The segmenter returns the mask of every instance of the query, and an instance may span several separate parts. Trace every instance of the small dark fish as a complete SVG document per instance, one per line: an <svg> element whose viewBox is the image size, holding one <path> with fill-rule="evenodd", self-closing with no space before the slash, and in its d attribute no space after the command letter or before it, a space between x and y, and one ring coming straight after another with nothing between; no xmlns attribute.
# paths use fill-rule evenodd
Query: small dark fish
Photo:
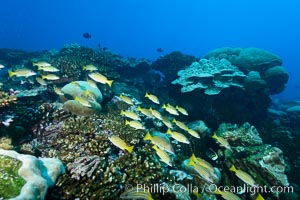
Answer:
<svg viewBox="0 0 300 200"><path fill-rule="evenodd" d="M299 89L299 86L297 85L295 85L295 89Z"/></svg>
<svg viewBox="0 0 300 200"><path fill-rule="evenodd" d="M97 45L99 49L101 47L100 43Z"/></svg>
<svg viewBox="0 0 300 200"><path fill-rule="evenodd" d="M103 51L107 50L107 47L103 47Z"/></svg>
<svg viewBox="0 0 300 200"><path fill-rule="evenodd" d="M163 53L163 49L161 48L157 48L156 51L161 53L162 51Z"/></svg>
<svg viewBox="0 0 300 200"><path fill-rule="evenodd" d="M84 32L86 33L83 33L83 37L87 39L90 39L92 37L88 32Z"/></svg>

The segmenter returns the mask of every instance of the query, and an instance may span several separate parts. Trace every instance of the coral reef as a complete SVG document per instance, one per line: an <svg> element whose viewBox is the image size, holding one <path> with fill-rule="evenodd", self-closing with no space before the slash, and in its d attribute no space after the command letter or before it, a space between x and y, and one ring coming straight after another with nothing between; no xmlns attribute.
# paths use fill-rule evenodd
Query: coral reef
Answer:
<svg viewBox="0 0 300 200"><path fill-rule="evenodd" d="M84 81L74 81L64 86L61 90L66 98L71 99L71 100L67 100L64 104L64 109L76 115L83 116L90 116L90 115L99 113L102 109L101 103L103 98L102 94L98 88L94 88ZM78 101L76 100L72 100L78 98L83 98L87 100L90 107L83 105Z"/></svg>
<svg viewBox="0 0 300 200"><path fill-rule="evenodd" d="M230 144L232 149L235 151L231 153L225 151L225 159L228 167L234 164L240 169L250 174L255 180L258 185L265 186L269 188L275 185L284 186L288 186L289 184L288 179L286 175L286 163L283 157L282 151L278 148L267 144L263 144L259 134L256 128L247 123L246 123L239 127L237 125L229 124L222 124L217 132L219 136L227 139ZM275 194L268 194L274 199L279 199L280 197ZM229 174L223 177L231 179ZM282 197L286 194L280 194ZM229 180L226 181L233 183L233 182Z"/></svg>
<svg viewBox="0 0 300 200"><path fill-rule="evenodd" d="M25 184L26 182L18 173L18 171L22 164L22 162L16 159L6 156L4 156L0 155L0 198L8 199L11 198L16 197L20 192L22 188Z"/></svg>
<svg viewBox="0 0 300 200"><path fill-rule="evenodd" d="M86 157L81 157L77 159L72 163L68 163L67 168L71 175L71 178L75 179L79 181L83 176L87 176L87 178L91 178L95 171L98 167L100 163L100 159L99 156L84 156Z"/></svg>
<svg viewBox="0 0 300 200"><path fill-rule="evenodd" d="M185 69L178 71L178 78L172 82L174 86L169 93L175 100L175 96L178 102L186 107L192 107L197 109L192 117L195 119L205 116L203 120L207 122L210 127L217 128L218 124L224 122L244 123L248 121L253 124L256 124L266 116L268 107L270 102L270 95L280 93L284 89L289 77L284 68L280 66L282 63L281 59L274 55L263 50L252 48L221 48L208 53L204 59L194 63ZM176 92L179 88L178 83L181 87L181 93ZM200 100L204 106L197 106ZM250 55L246 59L246 55Z"/></svg>
<svg viewBox="0 0 300 200"><path fill-rule="evenodd" d="M289 184L289 182L285 173L285 162L283 158L283 152L278 148L274 147L268 150L270 151L264 153L268 153L263 156L261 160L259 160L259 163L267 172L272 174L278 181L280 185L288 186Z"/></svg>
<svg viewBox="0 0 300 200"><path fill-rule="evenodd" d="M247 146L245 147L261 145L263 144L261 137L255 127L246 122L243 125L239 126L236 124L228 124L224 123L220 124L220 125L217 131L217 134L221 135L226 138L231 145L236 146Z"/></svg>
<svg viewBox="0 0 300 200"><path fill-rule="evenodd" d="M7 137L0 137L0 148L7 150L12 150L14 148L12 144L12 139Z"/></svg>
<svg viewBox="0 0 300 200"><path fill-rule="evenodd" d="M15 174L16 168L14 167L8 170L14 176L16 176L14 181L11 182L13 188L12 190L20 189L16 197L14 196L15 200L29 199L36 200L40 199L44 199L48 188L54 185L57 179L60 174L64 173L64 168L62 163L58 159L52 158L43 158L37 159L36 157L28 155L20 154L14 151L0 149L0 155L7 156L15 159L22 162L22 166L18 170L18 176L13 174ZM19 176L27 182L25 183L17 177ZM14 165L19 166L21 165L15 162L14 161ZM4 174L8 174L4 170ZM7 195L13 195L11 194L4 194ZM2 163L4 161L1 159Z"/></svg>
<svg viewBox="0 0 300 200"><path fill-rule="evenodd" d="M243 80L245 76L243 72L240 71L237 67L233 66L230 62L225 59L218 60L212 57L208 59L201 59L197 62L192 63L190 66L183 70L178 71L177 73L179 77L176 80L172 81L172 84L178 84L182 85L181 92L183 93L192 91L196 89L203 89L205 94L210 95L217 95L225 88L231 87L231 86L243 88Z"/></svg>
<svg viewBox="0 0 300 200"><path fill-rule="evenodd" d="M17 99L16 95L7 93L8 92L0 91L0 108L7 107L11 105L11 104L15 104L17 100Z"/></svg>
<svg viewBox="0 0 300 200"><path fill-rule="evenodd" d="M285 69L281 67L282 63L282 59L278 57L278 56L264 50L256 48L219 48L212 51L206 54L205 58L209 58L213 57L221 59L224 58L230 61L233 65L237 66L240 70L246 74L253 72L258 73L262 80L266 81L267 85L266 86L269 94L277 94L283 91L288 80L289 76Z"/></svg>
<svg viewBox="0 0 300 200"><path fill-rule="evenodd" d="M236 186L244 184L229 168L233 165L251 175L258 185L269 187L274 186L293 186L298 193L300 161L299 157L300 103L296 101L283 102L271 99L270 95L281 93L289 77L282 65L282 60L277 56L263 50L252 48L222 48L210 52L202 59L176 52L162 56L152 63L147 59L124 58L111 52L106 48L93 49L76 45L67 45L59 51L47 51L32 53L18 51L0 50L0 63L15 69L25 67L37 71L32 62L45 61L58 68L59 80L51 81L47 79L47 86L38 86L33 78L15 77L11 79L1 76L0 107L0 152L12 149L28 155L24 156L29 164L37 168L44 164L46 168L57 161L49 158L59 158L66 167L66 172L55 180L45 176L41 183L49 182L53 188L47 193L39 189L35 195L48 199L118 199L129 185L133 186L144 183L151 187L155 184L170 189L168 193L150 192L153 199L202 199L219 199L215 194L205 191L201 194L193 193L191 186L204 189L209 182L219 186ZM144 108L152 108L158 112L162 112L161 106L167 103L185 108L189 115L176 115L176 120L186 123L189 128L198 132L201 138L194 138L187 133L178 129L188 140L189 144L179 143L166 133L167 129L162 120L146 117L136 110L138 105ZM17 196L26 182L16 173L22 164L16 159L0 156L0 177L8 181L0 185L0 196L7 198ZM175 153L169 156L172 167L166 165L159 158L150 141L144 141L145 134L149 131L154 136L164 138L164 145L171 145ZM100 73L115 81L112 87L97 83L99 89L92 87L85 81L90 71L82 69L86 65L94 65ZM138 114L146 130L139 130L125 125L126 117L120 115L121 110L127 110ZM133 150L130 154L111 141L112 136L117 136L129 146L133 146ZM291 198L285 194L271 194L262 194L265 199L298 199L296 194ZM162 104L158 105L143 99L146 92L156 95ZM211 137L212 132L228 141L230 145L225 148ZM121 93L131 98L133 105L128 105L118 97ZM243 199L253 199L247 192L238 196ZM53 87L61 88L63 95L54 93ZM175 117L163 112L163 117L169 120ZM63 168L54 168L55 174L60 174ZM37 170L35 172L44 175L48 174ZM42 157L34 161L32 156ZM38 74L46 74L49 72L39 71ZM26 175L33 175L26 170ZM20 155L14 152L13 157ZM6 190L10 192L2 194Z"/></svg>

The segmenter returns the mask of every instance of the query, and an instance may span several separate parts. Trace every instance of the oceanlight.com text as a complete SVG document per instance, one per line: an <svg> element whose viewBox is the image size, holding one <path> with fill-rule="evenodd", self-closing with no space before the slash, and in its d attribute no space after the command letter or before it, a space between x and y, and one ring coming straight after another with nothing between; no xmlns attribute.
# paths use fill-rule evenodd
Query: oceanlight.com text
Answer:
<svg viewBox="0 0 300 200"><path fill-rule="evenodd" d="M205 184L204 187L199 187L192 184L189 184L184 186L180 184L175 184L171 185L165 184L138 184L136 185L128 185L127 184L126 189L131 189L135 188L140 192L149 192L153 194L155 193L159 193L163 195L169 192L176 193L187 193L185 192L194 193L201 193L205 192L209 193L213 193L218 190L219 191L224 191L239 194L247 193L253 195L259 193L293 193L295 189L291 186L273 186L269 187L265 186L252 186L245 184L241 186L219 186L215 184Z"/></svg>

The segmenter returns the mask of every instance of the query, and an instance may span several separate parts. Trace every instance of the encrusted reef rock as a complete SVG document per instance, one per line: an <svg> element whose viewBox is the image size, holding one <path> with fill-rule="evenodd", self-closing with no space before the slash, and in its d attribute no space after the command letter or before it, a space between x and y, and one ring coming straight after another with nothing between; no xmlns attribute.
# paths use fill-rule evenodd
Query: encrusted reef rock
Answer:
<svg viewBox="0 0 300 200"><path fill-rule="evenodd" d="M10 199L15 200L22 200L26 199L37 200L42 200L45 198L48 188L54 186L58 176L64 173L64 167L60 160L53 158L37 158L33 156L29 155L20 154L14 151L0 149L0 155L6 156L17 160L22 162L22 166L16 165L20 167L18 171L18 175L20 176L19 180L13 181L11 182L12 186L8 186L8 188L15 187L16 182L19 186L23 185L21 189L18 194L11 194L17 196L9 196ZM25 179L24 184L22 179ZM7 196L8 194L4 194ZM13 178L16 179L16 177Z"/></svg>
<svg viewBox="0 0 300 200"><path fill-rule="evenodd" d="M232 153L225 153L225 159L229 168L233 163L237 168L246 172L252 176L257 184L261 186L265 186L269 188L273 186L289 186L289 182L286 173L286 165L285 161L283 157L283 152L278 148L272 146L268 144L263 144L262 140L256 128L248 123L243 124L242 126L238 126L233 124L224 124L226 123L220 125L219 129L217 131L217 135L227 139L232 149ZM231 181L236 179L238 183L241 184L240 180L234 178L229 174L223 177L231 177L228 181L232 184L237 184ZM268 194L274 199L280 198L278 194ZM279 195L285 195L284 193Z"/></svg>

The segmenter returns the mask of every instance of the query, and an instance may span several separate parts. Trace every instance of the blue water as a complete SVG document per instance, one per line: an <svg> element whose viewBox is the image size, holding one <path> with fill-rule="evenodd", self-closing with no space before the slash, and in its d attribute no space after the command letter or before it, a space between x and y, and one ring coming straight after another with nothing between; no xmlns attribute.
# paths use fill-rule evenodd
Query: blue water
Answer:
<svg viewBox="0 0 300 200"><path fill-rule="evenodd" d="M143 0L63 0L1 0L0 33L0 48L15 48L28 50L55 49L59 50L63 45L73 43L96 48L98 44L124 56L145 57L154 60L161 55L177 50L200 57L212 49L228 46L235 47L258 47L272 52L282 57L284 62L283 66L287 69L290 75L288 86L284 92L279 95L280 98L291 99L300 99L300 63L299 59L300 33L300 13L298 9L300 5L300 1L294 0L287 0L283 1L277 0L190 0L186 1L180 0L153 0L149 1ZM89 40L82 37L83 32L88 32L93 36ZM164 49L163 53L155 52L158 47Z"/></svg>

